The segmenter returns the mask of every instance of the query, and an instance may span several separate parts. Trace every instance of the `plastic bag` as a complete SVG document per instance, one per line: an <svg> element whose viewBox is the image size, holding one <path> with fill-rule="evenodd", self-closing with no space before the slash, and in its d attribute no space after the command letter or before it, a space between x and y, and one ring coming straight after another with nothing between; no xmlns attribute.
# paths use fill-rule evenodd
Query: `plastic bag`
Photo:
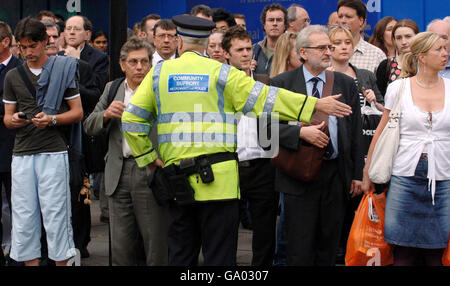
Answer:
<svg viewBox="0 0 450 286"><path fill-rule="evenodd" d="M386 200L385 193L377 194L370 192L364 195L356 212L352 226L349 234L345 259L346 266L384 266L393 264L393 247L384 240L384 232L385 204Z"/></svg>
<svg viewBox="0 0 450 286"><path fill-rule="evenodd" d="M443 266L450 266L450 237L449 240L448 245L443 254L442 258L442 262Z"/></svg>

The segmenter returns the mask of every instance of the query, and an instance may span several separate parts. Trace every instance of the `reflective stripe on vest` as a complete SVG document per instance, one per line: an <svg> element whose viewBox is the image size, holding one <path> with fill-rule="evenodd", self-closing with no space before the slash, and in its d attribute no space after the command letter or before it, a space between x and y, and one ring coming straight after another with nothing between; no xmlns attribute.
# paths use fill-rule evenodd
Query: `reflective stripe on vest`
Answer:
<svg viewBox="0 0 450 286"><path fill-rule="evenodd" d="M237 144L237 135L233 134L225 133L191 133L188 132L184 133L178 133L162 134L158 134L158 143L162 144L165 143L218 143L233 144Z"/></svg>
<svg viewBox="0 0 450 286"><path fill-rule="evenodd" d="M257 100L261 92L265 85L262 83L258 81L254 84L254 85L244 106L243 111L244 114L248 113L252 111Z"/></svg>
<svg viewBox="0 0 450 286"><path fill-rule="evenodd" d="M214 112L178 112L175 113L158 114L158 118L157 120L159 124L178 122L181 120L185 122L210 122L223 123L237 125L237 119L234 114L225 114Z"/></svg>
<svg viewBox="0 0 450 286"><path fill-rule="evenodd" d="M144 133L148 134L150 131L150 125L134 123L128 123L122 122L122 131L125 132L129 132Z"/></svg>
<svg viewBox="0 0 450 286"><path fill-rule="evenodd" d="M155 97L158 111L158 114L161 114L161 106L159 90L159 80L163 61L160 61L155 67L153 73L153 89L155 93Z"/></svg>
<svg viewBox="0 0 450 286"><path fill-rule="evenodd" d="M155 119L152 113L151 112L144 109L133 104L129 103L126 108L125 111L137 116L150 122L154 122Z"/></svg>
<svg viewBox="0 0 450 286"><path fill-rule="evenodd" d="M274 106L278 91L278 88L276 87L270 86L264 107L263 112L269 113L273 113L272 112Z"/></svg>
<svg viewBox="0 0 450 286"><path fill-rule="evenodd" d="M223 64L220 71L216 87L218 95L218 108L220 113L224 114L224 94L223 96L224 91L228 78L228 77L231 67L230 65Z"/></svg>

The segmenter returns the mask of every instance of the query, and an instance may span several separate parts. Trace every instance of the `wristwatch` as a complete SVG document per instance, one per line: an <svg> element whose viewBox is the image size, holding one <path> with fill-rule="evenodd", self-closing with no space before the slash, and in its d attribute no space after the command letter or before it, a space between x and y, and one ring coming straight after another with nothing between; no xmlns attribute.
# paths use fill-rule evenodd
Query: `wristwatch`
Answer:
<svg viewBox="0 0 450 286"><path fill-rule="evenodd" d="M50 123L50 126L55 126L57 123L56 115L52 115L52 119Z"/></svg>

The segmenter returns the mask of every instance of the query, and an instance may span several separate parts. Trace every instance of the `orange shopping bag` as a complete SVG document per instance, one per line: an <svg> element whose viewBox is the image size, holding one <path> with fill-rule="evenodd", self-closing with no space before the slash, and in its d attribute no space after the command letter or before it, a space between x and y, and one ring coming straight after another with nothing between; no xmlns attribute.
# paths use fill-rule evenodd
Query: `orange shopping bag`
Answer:
<svg viewBox="0 0 450 286"><path fill-rule="evenodd" d="M376 194L370 192L364 195L357 209L348 239L345 260L346 266L383 266L393 264L393 247L384 241L385 201L386 203L385 191L381 194Z"/></svg>
<svg viewBox="0 0 450 286"><path fill-rule="evenodd" d="M450 237L449 240L447 248L446 248L442 257L442 262L443 266L450 266Z"/></svg>

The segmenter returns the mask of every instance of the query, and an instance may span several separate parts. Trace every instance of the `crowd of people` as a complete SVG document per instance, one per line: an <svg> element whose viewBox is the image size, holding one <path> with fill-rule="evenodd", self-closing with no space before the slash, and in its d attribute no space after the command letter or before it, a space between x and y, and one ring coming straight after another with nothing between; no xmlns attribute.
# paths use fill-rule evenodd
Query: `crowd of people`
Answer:
<svg viewBox="0 0 450 286"><path fill-rule="evenodd" d="M259 17L266 36L256 43L246 29L247 18L221 9L198 4L187 14L165 19L151 13L133 26L120 51L119 64L125 76L116 79L109 76L109 41L107 33L96 29L86 16L76 15L65 19L47 10L21 20L13 30L6 22L0 22L0 184L6 198L12 219L11 250L0 257L0 265L65 265L74 256L88 257L91 225L90 197L100 198L101 221L110 225L111 265L197 266L201 249L204 265L236 266L238 225L252 230L252 266L329 266L344 263L347 239L356 209L364 193L377 191L368 174L374 146L386 125L397 94L402 94L400 141L386 195L385 240L394 246L394 265L439 265L450 236L450 134L450 108L450 17L432 20L422 32L412 19L398 19L389 16L379 19L370 38L365 32L367 9L362 0L339 0L326 25L314 25L304 7L294 4L287 8L277 3L267 4ZM279 150L275 155L260 141L263 131L278 139ZM363 108L371 108L376 115L375 125L365 126ZM261 112L278 112L280 120L264 122L258 118ZM319 156L320 167L313 169L315 165L309 155ZM6 229L0 223L0 242ZM234 113L244 112L237 120ZM215 119L205 123L207 116Z"/></svg>

